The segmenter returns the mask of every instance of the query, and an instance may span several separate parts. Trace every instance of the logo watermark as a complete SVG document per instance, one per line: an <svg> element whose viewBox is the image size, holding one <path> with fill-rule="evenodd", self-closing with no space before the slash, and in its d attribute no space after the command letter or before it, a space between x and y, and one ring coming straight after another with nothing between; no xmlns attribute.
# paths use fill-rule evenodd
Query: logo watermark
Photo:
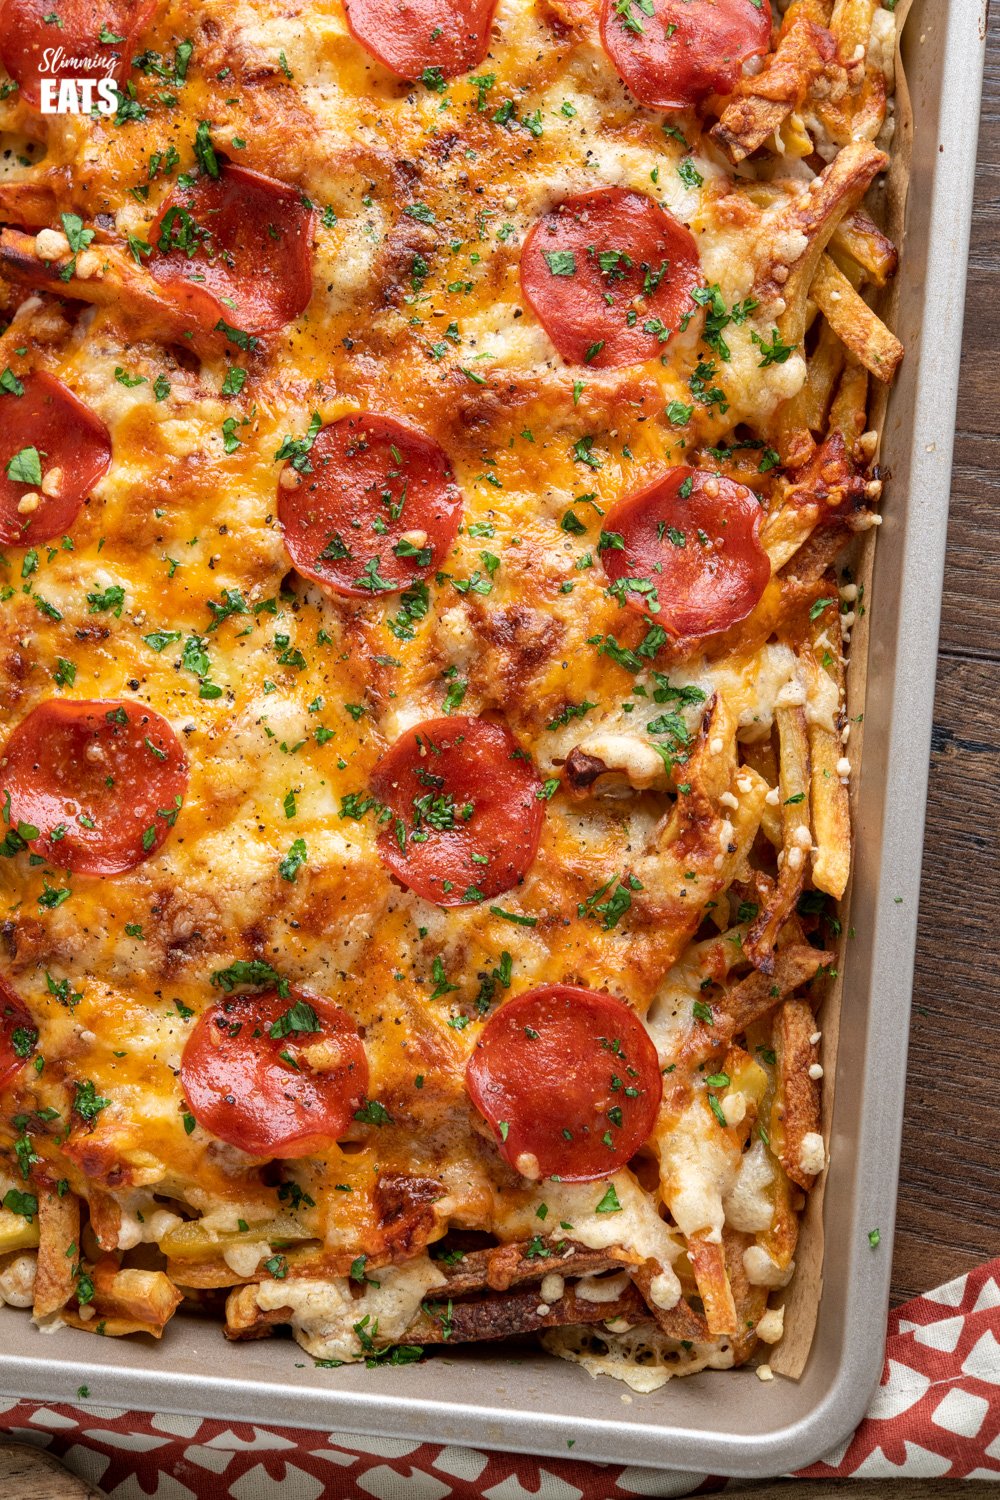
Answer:
<svg viewBox="0 0 1000 1500"><path fill-rule="evenodd" d="M118 92L114 74L120 60L114 53L99 53L83 56L70 55L61 47L45 48L42 56L39 81L41 114L113 114L118 106Z"/></svg>

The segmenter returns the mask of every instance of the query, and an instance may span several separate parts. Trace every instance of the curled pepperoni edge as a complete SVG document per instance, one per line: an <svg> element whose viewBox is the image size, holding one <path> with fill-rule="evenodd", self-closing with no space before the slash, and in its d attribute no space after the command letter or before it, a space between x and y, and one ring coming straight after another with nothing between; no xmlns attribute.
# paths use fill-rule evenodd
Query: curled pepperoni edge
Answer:
<svg viewBox="0 0 1000 1500"><path fill-rule="evenodd" d="M510 1000L487 1021L466 1066L466 1088L472 1103L490 1128L497 1149L514 1170L532 1177L558 1177L564 1181L592 1181L615 1174L646 1141L653 1129L662 1097L662 1080L656 1048L643 1023L627 1003L605 992L564 984L547 984ZM594 1130L582 1141L564 1141L555 1134L573 1106L571 1100L558 1099L559 1088L571 1089L585 1059L584 1047L596 1043L610 1073L621 1073L623 1088L610 1094L623 1113L619 1142L622 1149L608 1150L602 1137L608 1116L596 1099L593 1112ZM543 1013L547 1005L565 1001L567 1010L554 1021L565 1033L565 1043L548 1062L557 1076L545 1080L541 1092L529 1087L538 1064L531 1051L550 1021ZM547 1114L552 1121L551 1141L541 1142L538 1133ZM623 1093L628 1084L643 1088L639 1099L629 1100ZM572 1156L589 1156L587 1162L574 1169ZM518 1118L518 1091L528 1120Z"/></svg>

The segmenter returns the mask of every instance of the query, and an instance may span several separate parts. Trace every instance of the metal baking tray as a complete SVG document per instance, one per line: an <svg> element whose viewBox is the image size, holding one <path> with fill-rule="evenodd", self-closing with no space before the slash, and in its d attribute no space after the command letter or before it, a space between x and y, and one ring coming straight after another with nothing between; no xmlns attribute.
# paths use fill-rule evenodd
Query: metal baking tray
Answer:
<svg viewBox="0 0 1000 1500"><path fill-rule="evenodd" d="M761 1383L751 1369L675 1380L646 1398L539 1351L459 1351L406 1368L318 1370L291 1340L227 1345L218 1326L178 1315L161 1342L88 1339L69 1329L42 1337L20 1310L0 1309L0 1390L23 1397L73 1400L83 1383L98 1404L381 1435L743 1476L775 1475L811 1462L847 1438L866 1408L882 1367L905 1083L906 1053L965 282L988 0L915 0L904 31L903 54L915 123L897 330L908 351L889 405L881 457L891 476L875 561L863 762L856 819L857 864L846 966L825 1214L825 1283L812 1351L801 1380ZM872 1251L867 1230L881 1230L881 1247Z"/></svg>

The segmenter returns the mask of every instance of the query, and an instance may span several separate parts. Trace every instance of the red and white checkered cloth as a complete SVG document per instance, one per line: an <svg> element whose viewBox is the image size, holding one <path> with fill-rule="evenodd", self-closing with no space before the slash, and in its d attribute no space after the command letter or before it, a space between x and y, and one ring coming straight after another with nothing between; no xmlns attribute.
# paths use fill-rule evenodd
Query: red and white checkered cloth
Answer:
<svg viewBox="0 0 1000 1500"><path fill-rule="evenodd" d="M268 1427L162 1414L130 1413L93 1404L45 1406L0 1397L0 1432L46 1449L114 1500L420 1500L626 1500L630 1497L675 1497L719 1492L727 1483L720 1477L528 1457L385 1438L362 1439L285 1427ZM890 1316L885 1369L867 1416L847 1443L801 1473L805 1477L999 1479L1000 1470L1000 1260L903 1305Z"/></svg>

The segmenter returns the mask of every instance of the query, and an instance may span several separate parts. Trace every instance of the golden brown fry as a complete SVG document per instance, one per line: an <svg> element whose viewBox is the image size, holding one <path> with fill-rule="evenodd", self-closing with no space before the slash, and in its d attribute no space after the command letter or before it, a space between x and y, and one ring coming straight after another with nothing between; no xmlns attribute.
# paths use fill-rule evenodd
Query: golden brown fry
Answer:
<svg viewBox="0 0 1000 1500"><path fill-rule="evenodd" d="M256 1273L250 1277L243 1277L232 1271L223 1259L217 1258L203 1261L167 1259L165 1272L173 1282L185 1289L200 1290L222 1289L259 1281L261 1277Z"/></svg>
<svg viewBox="0 0 1000 1500"><path fill-rule="evenodd" d="M799 1233L799 1217L797 1203L801 1197L800 1190L792 1183L771 1147L771 1162L775 1175L775 1181L770 1190L774 1204L774 1215L770 1229L757 1236L757 1243L765 1249L780 1271L788 1272L792 1266Z"/></svg>
<svg viewBox="0 0 1000 1500"><path fill-rule="evenodd" d="M762 145L804 99L810 86L834 55L834 41L827 31L793 7L786 16L776 48L760 73L741 79L716 125L710 131L711 136L725 149L734 163L739 163Z"/></svg>
<svg viewBox="0 0 1000 1500"><path fill-rule="evenodd" d="M708 1329L711 1336L732 1335L737 1332L736 1309L727 1273L724 1250L721 1243L713 1243L698 1235L692 1235L687 1238L687 1247L705 1312Z"/></svg>
<svg viewBox="0 0 1000 1500"><path fill-rule="evenodd" d="M784 343L801 347L807 325L809 292L819 261L838 223L861 201L877 175L886 168L889 159L868 142L852 140L808 187L798 194L767 226L762 235L758 250L754 294L765 316L772 307ZM789 251L804 242L804 246L793 259Z"/></svg>
<svg viewBox="0 0 1000 1500"><path fill-rule="evenodd" d="M728 993L720 1004L730 1036L736 1035L794 990L810 982L822 966L834 962L833 952L814 949L807 943L786 946L776 954L773 973L766 975L758 971L750 974Z"/></svg>
<svg viewBox="0 0 1000 1500"><path fill-rule="evenodd" d="M776 951L772 973L756 969L712 1001L713 1023L700 1022L692 1030L678 1056L678 1076L683 1077L700 1064L712 1060L714 1065L721 1064L732 1038L739 1035L772 1010L789 994L812 980L822 965L833 963L834 953L815 949L807 943L794 943Z"/></svg>
<svg viewBox="0 0 1000 1500"><path fill-rule="evenodd" d="M800 391L781 406L778 422L777 446L787 467L800 467L798 455L804 452L806 463L816 450L811 435L826 432L828 408L844 362L844 345L824 319L821 323L816 347L807 362L806 379Z"/></svg>
<svg viewBox="0 0 1000 1500"><path fill-rule="evenodd" d="M825 28L829 26L832 14L834 0L795 0L794 10L796 14L808 18L816 24Z"/></svg>
<svg viewBox="0 0 1000 1500"><path fill-rule="evenodd" d="M760 537L776 572L785 569L808 542L828 530L832 532L837 549L842 544L841 532L865 499L865 482L850 459L844 439L839 432L833 432L816 452L810 463L778 486ZM797 561L794 571L797 577L805 576Z"/></svg>
<svg viewBox="0 0 1000 1500"><path fill-rule="evenodd" d="M60 1315L64 1321L81 1330L113 1336L121 1336L144 1331L158 1339L184 1297L163 1272L134 1269L119 1270L114 1258L106 1257L99 1261L89 1273L94 1289L93 1299L77 1307L65 1307Z"/></svg>
<svg viewBox="0 0 1000 1500"><path fill-rule="evenodd" d="M709 1338L708 1326L704 1317L691 1307L686 1297L682 1296L674 1308L664 1309L658 1305L653 1295L652 1282L661 1269L655 1261L649 1260L630 1271L631 1279L646 1301L651 1315L662 1333L671 1338L703 1342Z"/></svg>
<svg viewBox="0 0 1000 1500"><path fill-rule="evenodd" d="M770 1120L770 1143L789 1178L801 1188L809 1189L817 1172L805 1137L818 1135L820 1128L820 1090L818 1081L810 1077L809 1071L818 1061L818 1046L809 1039L816 1031L814 1012L805 1001L794 999L784 1002L775 1019L773 1045L777 1060L777 1079Z"/></svg>
<svg viewBox="0 0 1000 1500"><path fill-rule="evenodd" d="M855 452L855 445L867 428L868 371L852 355L847 360L830 409L829 420L829 433L841 433L849 456Z"/></svg>
<svg viewBox="0 0 1000 1500"><path fill-rule="evenodd" d="M832 728L814 718L808 726L811 767L811 796L813 832L812 879L817 889L839 900L844 894L850 870L851 834L847 784L839 771L843 748L837 728L844 687L844 668L840 648L839 603L832 603L813 622L812 652L802 660L810 674L823 677L835 690L837 707Z"/></svg>
<svg viewBox="0 0 1000 1500"><path fill-rule="evenodd" d="M466 1252L457 1263L442 1262L439 1267L448 1280L441 1294L459 1298L483 1290L504 1291L552 1272L567 1277L605 1271L631 1262L625 1251L597 1251L569 1242L560 1234L546 1243L544 1259L537 1256L537 1241L512 1242L487 1249Z"/></svg>
<svg viewBox="0 0 1000 1500"><path fill-rule="evenodd" d="M60 214L72 200L72 186L67 168L59 168L45 178L18 182L0 183L0 222L28 228L41 228L58 222Z"/></svg>
<svg viewBox="0 0 1000 1500"><path fill-rule="evenodd" d="M886 84L878 57L869 58L873 19L879 0L836 0L829 25L837 44L837 63L831 71L830 86L823 97L814 101L815 112L827 135L839 145L861 139L874 140L885 118Z"/></svg>
<svg viewBox="0 0 1000 1500"><path fill-rule="evenodd" d="M774 947L780 927L794 908L802 889L806 866L806 856L812 842L810 827L810 768L808 735L804 710L799 707L779 707L775 713L780 745L780 800L783 818L783 836L779 876L768 903L751 925L745 948L748 958L765 973L774 972Z"/></svg>
<svg viewBox="0 0 1000 1500"><path fill-rule="evenodd" d="M811 288L811 295L823 312L828 322L846 346L866 368L882 382L891 382L903 357L903 346L870 308L848 279L829 256L823 255L820 259Z"/></svg>
<svg viewBox="0 0 1000 1500"><path fill-rule="evenodd" d="M163 1272L142 1270L136 1268L116 1269L114 1261L108 1258L97 1263L92 1274L95 1291L94 1305L101 1314L129 1318L162 1328L171 1317L182 1300L182 1295Z"/></svg>
<svg viewBox="0 0 1000 1500"><path fill-rule="evenodd" d="M50 1192L39 1194L39 1224L40 1232L33 1311L36 1318L43 1318L62 1309L75 1292L74 1267L79 1258L80 1224L80 1203L75 1194L68 1192L62 1197Z"/></svg>
<svg viewBox="0 0 1000 1500"><path fill-rule="evenodd" d="M768 1289L749 1282L743 1260L744 1251L754 1242L754 1236L734 1230L728 1225L723 1228L723 1247L726 1271L736 1313L736 1325L733 1337L733 1350L735 1362L740 1363L748 1357L757 1341L755 1329L767 1306Z"/></svg>
<svg viewBox="0 0 1000 1500"><path fill-rule="evenodd" d="M874 13L878 5L878 0L835 0L828 27L837 42L840 54L845 59L852 59L860 48L863 52L867 50Z"/></svg>
<svg viewBox="0 0 1000 1500"><path fill-rule="evenodd" d="M857 209L845 216L835 230L830 243L832 250L849 258L865 271L868 279L881 289L894 274L898 265L898 250L862 209Z"/></svg>
<svg viewBox="0 0 1000 1500"><path fill-rule="evenodd" d="M117 1249L121 1225L121 1208L117 1200L109 1193L95 1186L91 1188L88 1200L90 1226L102 1251L112 1252Z"/></svg>
<svg viewBox="0 0 1000 1500"><path fill-rule="evenodd" d="M599 1302L578 1296L574 1284L568 1284L562 1297L551 1304L541 1302L538 1287L487 1296L479 1301L450 1302L429 1296L405 1334L405 1341L421 1344L472 1342L500 1340L554 1327L611 1321L624 1318L630 1323L648 1321L649 1313L639 1291L623 1273L623 1285L615 1297Z"/></svg>
<svg viewBox="0 0 1000 1500"><path fill-rule="evenodd" d="M258 1306L255 1285L237 1287L227 1297L225 1307L225 1336L231 1340L247 1340L270 1336L275 1326L290 1323L293 1311L289 1308L280 1308L264 1311Z"/></svg>
<svg viewBox="0 0 1000 1500"><path fill-rule="evenodd" d="M105 1316L96 1314L88 1319L80 1311L68 1306L60 1314L61 1321L81 1331L108 1337L125 1337L139 1333L146 1333L159 1340L162 1336L164 1325L157 1324L112 1313Z"/></svg>
<svg viewBox="0 0 1000 1500"><path fill-rule="evenodd" d="M817 434L825 431L825 421L834 389L843 365L844 356L841 342L825 320L820 329L816 348L808 362L806 383L803 389L805 397L803 414L806 425Z"/></svg>

